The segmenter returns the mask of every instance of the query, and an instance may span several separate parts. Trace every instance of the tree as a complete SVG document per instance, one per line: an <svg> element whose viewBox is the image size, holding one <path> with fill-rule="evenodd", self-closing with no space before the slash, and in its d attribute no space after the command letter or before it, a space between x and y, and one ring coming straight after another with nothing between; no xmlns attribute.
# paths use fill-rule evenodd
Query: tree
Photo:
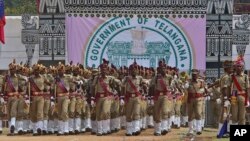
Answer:
<svg viewBox="0 0 250 141"><path fill-rule="evenodd" d="M37 14L37 9L36 0L5 0L5 11L6 15L21 15L25 13L33 14Z"/></svg>

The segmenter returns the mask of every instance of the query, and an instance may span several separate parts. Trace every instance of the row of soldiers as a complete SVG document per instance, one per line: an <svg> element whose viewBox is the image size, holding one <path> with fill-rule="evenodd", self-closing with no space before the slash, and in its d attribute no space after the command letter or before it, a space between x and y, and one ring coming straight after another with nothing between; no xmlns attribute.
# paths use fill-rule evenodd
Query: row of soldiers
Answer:
<svg viewBox="0 0 250 141"><path fill-rule="evenodd" d="M199 71L194 68L191 72L192 76L190 79L186 72L177 73L179 69L168 67L164 60L159 61L157 70L150 68L144 68L140 66L135 62L128 67L123 67L117 70L112 64L110 68L108 61L104 59L99 69L84 69L82 65L64 65L60 63L56 66L48 68L40 64L34 64L31 68L14 63L9 64L9 74L0 77L1 91L1 117L6 111L10 129L8 135L23 134L31 128L34 136L45 134L57 133L59 135L78 134L90 130L94 134L99 136L118 131L122 127L126 127L126 136L139 135L147 126L155 128L154 136L166 135L170 131L173 122L178 129L182 124L189 126L189 134L193 134L195 130L198 135L201 134L205 119L205 105L204 98L206 95L206 85L203 78L199 76Z"/></svg>

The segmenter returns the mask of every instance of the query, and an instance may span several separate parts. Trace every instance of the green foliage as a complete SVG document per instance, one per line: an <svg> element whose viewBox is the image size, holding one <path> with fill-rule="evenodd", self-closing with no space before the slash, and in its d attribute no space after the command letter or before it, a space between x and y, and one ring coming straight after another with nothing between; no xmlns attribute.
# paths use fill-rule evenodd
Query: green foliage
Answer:
<svg viewBox="0 0 250 141"><path fill-rule="evenodd" d="M5 0L5 15L21 15L25 13L33 14L37 14L37 9L36 0Z"/></svg>

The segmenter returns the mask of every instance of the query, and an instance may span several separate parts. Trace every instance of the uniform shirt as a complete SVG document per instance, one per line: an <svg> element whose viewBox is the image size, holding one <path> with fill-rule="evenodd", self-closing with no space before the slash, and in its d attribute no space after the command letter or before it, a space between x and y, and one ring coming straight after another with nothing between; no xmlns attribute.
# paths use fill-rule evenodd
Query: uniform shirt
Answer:
<svg viewBox="0 0 250 141"><path fill-rule="evenodd" d="M126 89L125 91L129 93L135 93L140 91L140 87L144 84L146 84L146 83L143 78L142 76L137 76L134 78L131 76L128 76L124 77L124 78L122 82L122 86L126 88ZM132 87L129 81L130 80L136 88L136 90Z"/></svg>
<svg viewBox="0 0 250 141"><path fill-rule="evenodd" d="M204 85L204 80L200 79L197 79L197 81L191 81L189 82L188 93L197 94L195 93L203 94L205 91L204 87L205 83Z"/></svg>
<svg viewBox="0 0 250 141"><path fill-rule="evenodd" d="M0 75L0 95L2 93L3 87L4 83L3 85L4 80L4 76Z"/></svg>
<svg viewBox="0 0 250 141"><path fill-rule="evenodd" d="M15 90L13 92L12 89L8 84L10 83L8 82L9 80L6 80L6 76L4 79L4 84L6 87L4 91L7 93L16 92L18 92L19 81L20 77L19 79L18 75L14 74L16 75L12 76L9 75L9 77L11 86L12 84Z"/></svg>
<svg viewBox="0 0 250 141"><path fill-rule="evenodd" d="M210 100L214 101L215 100L221 97L220 87L215 88L217 87L213 87L208 90L212 93L212 94L210 98Z"/></svg>
<svg viewBox="0 0 250 141"><path fill-rule="evenodd" d="M239 75L235 75L236 78L242 90L242 91L246 91L249 87L249 78L246 74L242 73ZM233 90L238 90L239 91L233 81L232 80Z"/></svg>
<svg viewBox="0 0 250 141"><path fill-rule="evenodd" d="M226 88L231 86L232 78L231 80L231 75L226 73L224 74L223 74L219 80L216 81L219 81L220 86L221 90L222 88Z"/></svg>
<svg viewBox="0 0 250 141"><path fill-rule="evenodd" d="M119 83L121 82L117 81L118 80L114 78L116 77L110 76L105 76L105 78L103 78L100 76L96 76L93 81L92 86L92 87L94 94L99 93L106 93L106 92L100 82L101 78L103 81L103 83L105 83L107 87L108 92L111 92L112 90L112 86L110 85L115 84L120 85Z"/></svg>
<svg viewBox="0 0 250 141"><path fill-rule="evenodd" d="M39 76L37 77L33 75L32 77L31 75L31 78L35 84L39 89L40 90L36 89L34 86L33 87L31 83L30 87L31 85L31 92L35 92L44 91L45 87L45 77L44 76L39 74Z"/></svg>
<svg viewBox="0 0 250 141"><path fill-rule="evenodd" d="M69 92L70 88L70 84L73 80L72 75L66 74L64 74L63 77L57 77L60 79L56 80L55 84L56 82L55 88L56 86L56 93L58 94L62 93L66 93ZM60 86L62 83L64 88L65 87L67 91L68 92L63 91L65 90L60 87Z"/></svg>
<svg viewBox="0 0 250 141"><path fill-rule="evenodd" d="M157 75L152 79L150 83L150 87L155 87L153 88L157 91L165 91L165 88L163 88L161 83L163 82L161 82L163 79L165 86L166 84L166 88L169 92L173 87L172 84L173 78L172 76L167 74L168 75L163 76L159 75Z"/></svg>
<svg viewBox="0 0 250 141"><path fill-rule="evenodd" d="M26 79L27 81L28 77L20 74L18 75L20 78L24 78L22 79L20 79L19 84L19 91L25 94L27 93L27 87L28 87Z"/></svg>

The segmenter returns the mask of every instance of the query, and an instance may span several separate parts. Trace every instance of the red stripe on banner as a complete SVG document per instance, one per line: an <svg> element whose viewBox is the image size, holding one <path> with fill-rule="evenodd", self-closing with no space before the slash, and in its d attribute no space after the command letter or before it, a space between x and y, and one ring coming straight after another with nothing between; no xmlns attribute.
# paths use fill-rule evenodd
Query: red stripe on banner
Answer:
<svg viewBox="0 0 250 141"><path fill-rule="evenodd" d="M4 27L6 23L5 18L4 16L1 20L0 18L0 41L4 44L5 44L5 40Z"/></svg>
<svg viewBox="0 0 250 141"><path fill-rule="evenodd" d="M40 0L36 0L37 10L37 11L40 15L39 10Z"/></svg>
<svg viewBox="0 0 250 141"><path fill-rule="evenodd" d="M5 41L4 27L6 23L6 21L4 11L4 0L0 0L0 43L1 41L4 45Z"/></svg>

